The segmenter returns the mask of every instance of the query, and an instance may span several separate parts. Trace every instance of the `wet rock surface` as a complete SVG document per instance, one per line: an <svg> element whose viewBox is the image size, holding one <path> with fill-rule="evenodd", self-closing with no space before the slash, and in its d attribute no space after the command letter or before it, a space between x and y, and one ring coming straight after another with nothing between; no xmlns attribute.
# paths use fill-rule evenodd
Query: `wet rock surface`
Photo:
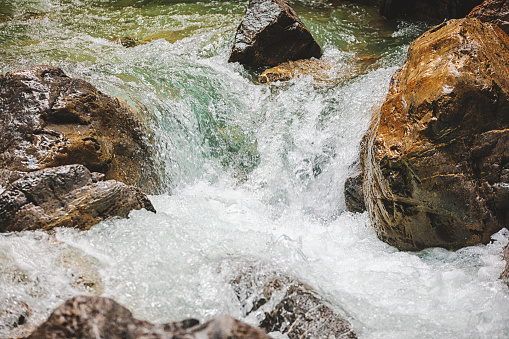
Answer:
<svg viewBox="0 0 509 339"><path fill-rule="evenodd" d="M483 22L487 22L495 24L502 28L505 32L509 34L509 1L505 0L486 0L480 5L476 7L469 13L467 17L472 18L477 18Z"/></svg>
<svg viewBox="0 0 509 339"><path fill-rule="evenodd" d="M482 0L380 0L380 14L389 19L404 18L421 18L444 19L448 19L461 18L468 14L474 7L482 3Z"/></svg>
<svg viewBox="0 0 509 339"><path fill-rule="evenodd" d="M363 183L363 171L358 171L350 176L346 179L344 193L347 210L351 212L362 213L366 211L366 208L364 200Z"/></svg>
<svg viewBox="0 0 509 339"><path fill-rule="evenodd" d="M504 251L503 254L504 260L506 261L506 265L505 268L500 277L500 279L504 280L507 284L509 288L509 246L507 246Z"/></svg>
<svg viewBox="0 0 509 339"><path fill-rule="evenodd" d="M256 67L263 66L274 66L290 60L294 60L314 58L320 58L322 54L321 49L303 23L292 8L283 0L251 0L243 20L237 30L229 62L238 62L244 65Z"/></svg>
<svg viewBox="0 0 509 339"><path fill-rule="evenodd" d="M51 167L78 163L84 165L91 171L104 173L107 179L114 179L130 185L135 185L147 192L154 192L158 185L158 177L151 157L152 153L146 131L129 106L115 98L107 96L85 81L68 77L61 69L49 66L37 66L30 69L5 73L0 76L0 168L16 171L29 172Z"/></svg>
<svg viewBox="0 0 509 339"><path fill-rule="evenodd" d="M260 83L269 83L277 81L287 81L297 77L310 76L314 79L314 81L333 84L353 78L368 71L372 65L377 62L378 57L370 55L362 55L354 58L348 62L343 63L326 61L322 59L306 59L286 62L266 70L260 75L258 79Z"/></svg>
<svg viewBox="0 0 509 339"><path fill-rule="evenodd" d="M231 282L237 296L243 306L246 317L255 313L259 323L259 327L269 332L280 332L287 335L290 339L299 338L353 338L357 337L347 320L335 312L307 285L280 274L274 273L263 273L263 271L247 268Z"/></svg>
<svg viewBox="0 0 509 339"><path fill-rule="evenodd" d="M374 118L367 136L367 147L361 156L363 160L365 201L373 224L380 239L402 250L417 250L436 246L453 249L490 241L490 235L509 225L509 71L509 37L497 26L483 23L476 19L460 19L447 22L428 31L410 45L407 62L392 78L389 93L379 112Z"/></svg>
<svg viewBox="0 0 509 339"><path fill-rule="evenodd" d="M263 332L228 316L220 317L202 324L196 319L188 319L178 322L163 324L154 324L134 318L129 310L111 299L107 298L84 296L78 296L67 301L55 310L50 316L47 321L38 327L28 338L38 339L51 338L141 338L183 338L193 339L212 338L216 339L237 338L268 339L269 337Z"/></svg>
<svg viewBox="0 0 509 339"><path fill-rule="evenodd" d="M155 211L149 199L137 188L114 180L98 181L104 176L97 173L92 173L82 165L66 165L28 173L11 183L0 195L0 232L7 232L40 229L47 230L57 227L72 227L84 230L103 220L116 216L126 217L131 210L144 208L150 211Z"/></svg>

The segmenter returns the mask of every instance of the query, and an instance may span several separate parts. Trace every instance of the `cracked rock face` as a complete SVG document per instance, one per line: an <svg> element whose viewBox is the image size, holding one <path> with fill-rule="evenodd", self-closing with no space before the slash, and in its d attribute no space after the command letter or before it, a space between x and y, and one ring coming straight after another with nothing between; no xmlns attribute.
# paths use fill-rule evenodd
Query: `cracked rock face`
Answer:
<svg viewBox="0 0 509 339"><path fill-rule="evenodd" d="M469 13L467 17L472 18L476 18L484 22L494 23L504 30L505 32L509 34L509 0L486 0L480 5L476 7Z"/></svg>
<svg viewBox="0 0 509 339"><path fill-rule="evenodd" d="M256 329L233 318L228 316L219 317L202 324L197 319L186 319L182 321L163 324L154 324L134 318L129 310L111 299L107 298L84 296L79 296L68 300L56 309L45 323L41 324L28 338L38 339L81 338L134 338L173 339L177 338L188 339L225 339L229 338L248 339L270 339L263 331Z"/></svg>
<svg viewBox="0 0 509 339"><path fill-rule="evenodd" d="M155 213L155 211L150 201L141 190L133 186L128 186L120 182L112 180L104 181L96 181L101 178L82 165L66 165L28 173L11 183L0 195L0 232L8 232L40 229L47 230L57 227L72 227L85 230L101 221L115 216L126 217L131 210L144 208Z"/></svg>
<svg viewBox="0 0 509 339"><path fill-rule="evenodd" d="M348 321L332 309L310 286L278 273L261 271L255 267L244 267L240 274L231 281L236 295L243 307L245 315L254 316L259 320L259 327L269 332L280 332L287 335L290 339L307 338L336 338L353 339L357 337Z"/></svg>
<svg viewBox="0 0 509 339"><path fill-rule="evenodd" d="M233 47L229 62L238 62L244 65L257 67L262 66L274 66L290 60L307 59L314 57L319 59L322 54L321 49L303 23L292 8L283 0L251 0L243 20L237 30Z"/></svg>
<svg viewBox="0 0 509 339"><path fill-rule="evenodd" d="M83 80L70 78L59 68L48 66L37 66L30 69L10 72L0 75L0 168L16 171L28 172L56 166L79 163L84 165L91 171L104 173L107 179L114 179L130 185L136 185L149 193L156 190L158 176L154 173L151 156L151 148L147 140L146 131L128 106L117 99L103 94L90 84Z"/></svg>
<svg viewBox="0 0 509 339"><path fill-rule="evenodd" d="M447 22L428 31L411 44L406 64L393 76L388 96L374 120L367 135L367 147L361 156L364 173L364 191L366 206L379 238L402 250L418 250L436 246L451 249L488 242L492 234L509 225L509 99L509 37L497 26L483 23L476 19L460 19Z"/></svg>

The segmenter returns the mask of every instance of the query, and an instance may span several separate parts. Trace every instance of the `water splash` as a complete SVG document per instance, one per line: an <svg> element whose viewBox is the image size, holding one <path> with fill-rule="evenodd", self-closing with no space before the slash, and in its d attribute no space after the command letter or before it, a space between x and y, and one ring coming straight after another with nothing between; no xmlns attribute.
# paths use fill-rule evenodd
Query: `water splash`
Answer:
<svg viewBox="0 0 509 339"><path fill-rule="evenodd" d="M496 234L492 244L466 248L453 253L436 248L417 253L400 252L378 240L366 214L352 214L345 211L342 183L358 166L359 141L369 124L372 111L377 109L387 92L390 77L405 58L408 43L426 27L405 23L398 27L384 21L370 7L303 1L294 4L298 14L324 47L324 58L332 62L346 62L359 54L376 54L379 68L344 82L316 83L309 76L267 86L258 84L255 75L236 64L226 63L234 33L245 9L245 3L234 2L118 1L113 2L66 0L14 1L0 10L8 19L0 21L0 69L4 72L46 62L63 68L68 75L88 80L106 93L119 96L130 103L154 132L168 194L150 197L159 213L133 211L128 218L104 222L85 232L59 228L54 234L27 232L0 236L0 336L7 336L14 324L24 317L31 327L44 320L55 307L71 296L84 293L110 296L131 309L136 317L162 323L193 316L204 320L225 312L256 325L254 317L244 317L243 308L229 282L237 267L256 266L262 273L277 270L312 286L339 312L346 315L361 338L501 338L509 336L507 287L497 279L504 265L500 254L509 237L507 230ZM127 35L141 44L128 49L111 39ZM29 11L40 15L24 17Z"/></svg>

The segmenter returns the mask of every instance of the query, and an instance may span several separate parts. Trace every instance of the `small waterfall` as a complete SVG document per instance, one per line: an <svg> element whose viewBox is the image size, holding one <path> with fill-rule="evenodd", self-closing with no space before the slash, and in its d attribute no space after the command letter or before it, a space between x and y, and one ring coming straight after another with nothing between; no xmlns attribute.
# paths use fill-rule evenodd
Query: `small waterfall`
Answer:
<svg viewBox="0 0 509 339"><path fill-rule="evenodd" d="M359 142L370 124L373 131L378 124L369 120L386 95L391 76L405 61L407 45L427 28L429 24L405 22L397 24L385 21L370 7L332 2L294 1L292 5L323 47L325 61L345 66L358 55L374 55L378 61L368 72L346 80L338 74L331 74L332 82L318 82L308 76L270 85L259 84L255 73L237 64L227 64L234 32L245 10L245 2L146 1L16 0L0 6L0 71L5 72L46 62L60 67L70 76L85 79L106 93L126 100L150 127L158 150L160 171L164 181L161 193L150 197L158 213L134 210L128 219L107 220L84 232L60 228L53 233L33 232L0 235L0 337L6 336L22 314L31 327L42 321L64 300L77 294L96 294L111 297L130 309L137 318L161 323L191 317L203 320L226 313L256 325L255 315L247 318L230 282L238 267L257 267L261 273L276 270L312 286L334 310L347 316L360 338L499 338L508 337L509 291L497 278L504 266L500 253L509 238L507 230L494 235L492 243L451 252L435 248L416 253L400 252L378 239L367 215L346 212L343 194L344 180L359 167ZM127 36L137 42L135 47L125 48L117 40Z"/></svg>

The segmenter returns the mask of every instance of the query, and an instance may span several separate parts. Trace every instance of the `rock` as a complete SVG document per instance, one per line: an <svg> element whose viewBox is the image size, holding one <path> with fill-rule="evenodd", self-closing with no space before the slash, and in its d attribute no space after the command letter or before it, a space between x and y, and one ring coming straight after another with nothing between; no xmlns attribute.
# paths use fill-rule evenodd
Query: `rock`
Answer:
<svg viewBox="0 0 509 339"><path fill-rule="evenodd" d="M366 211L366 208L364 200L363 185L363 171L358 171L350 176L346 179L344 192L346 205L348 211L358 213L362 213Z"/></svg>
<svg viewBox="0 0 509 339"><path fill-rule="evenodd" d="M117 180L130 185L135 185L148 192L154 192L158 186L158 179L146 130L128 106L117 99L103 94L90 84L82 80L69 78L61 69L49 66L37 66L30 69L6 73L0 76L0 168L16 171L28 172L56 166L80 163L84 165L91 171L104 173L107 179Z"/></svg>
<svg viewBox="0 0 509 339"><path fill-rule="evenodd" d="M494 23L504 30L509 35L509 1L505 0L485 0L482 4L476 7L469 13L467 17L472 18L476 18L484 22Z"/></svg>
<svg viewBox="0 0 509 339"><path fill-rule="evenodd" d="M504 280L507 284L509 288L509 246L507 246L504 251L503 257L504 255L504 260L506 261L506 265L504 270L500 277L500 279Z"/></svg>
<svg viewBox="0 0 509 339"><path fill-rule="evenodd" d="M324 60L310 59L305 59L286 62L266 70L260 75L258 79L260 83L269 83L277 81L288 81L295 77L308 76L312 76L315 81L320 82L335 82L347 80L364 73L368 70L370 66L378 60L378 57L370 55L363 55L355 58L348 63L332 63Z"/></svg>
<svg viewBox="0 0 509 339"><path fill-rule="evenodd" d="M118 43L127 48L132 47L134 47L140 44L140 41L137 39L129 37L115 37L109 40Z"/></svg>
<svg viewBox="0 0 509 339"><path fill-rule="evenodd" d="M428 31L411 44L405 64L392 78L389 93L379 112L374 116L367 137L367 146L361 155L364 172L364 190L366 206L379 238L402 250L419 250L434 246L455 249L489 241L492 234L509 225L509 68L509 37L497 26L483 23L476 19L459 19L444 23Z"/></svg>
<svg viewBox="0 0 509 339"><path fill-rule="evenodd" d="M483 0L381 0L380 9L380 14L389 19L404 18L404 17L413 18L419 18L446 19L461 18L468 14L474 7L480 4Z"/></svg>
<svg viewBox="0 0 509 339"><path fill-rule="evenodd" d="M100 264L98 260L79 249L74 247L64 245L61 249L61 253L58 258L57 265L63 268L71 275L72 285L80 289L87 294L101 295L104 291L104 285L99 270Z"/></svg>
<svg viewBox="0 0 509 339"><path fill-rule="evenodd" d="M250 0L246 13L237 30L229 62L238 62L244 65L256 67L263 66L274 66L290 60L294 60L314 58L320 58L322 54L321 49L303 23L292 8L283 0Z"/></svg>
<svg viewBox="0 0 509 339"><path fill-rule="evenodd" d="M259 326L268 332L278 331L287 335L290 339L299 338L357 338L350 325L344 318L337 314L308 286L295 280L277 273L256 273L252 268L248 268L232 281L235 292L245 311L245 316L255 314L260 321Z"/></svg>
<svg viewBox="0 0 509 339"><path fill-rule="evenodd" d="M165 324L154 324L134 318L130 311L113 300L108 298L84 296L78 296L67 301L56 309L50 316L47 321L42 324L28 337L33 339L84 338L161 338L169 339L176 338L198 339L207 338L221 339L234 338L270 339L265 333L230 317L226 316L215 319L200 325L196 319L187 319L182 321Z"/></svg>
<svg viewBox="0 0 509 339"><path fill-rule="evenodd" d="M26 172L16 171L12 171L5 169L1 169L0 167L0 186L4 189L15 181L21 178L26 175Z"/></svg>
<svg viewBox="0 0 509 339"><path fill-rule="evenodd" d="M2 308L0 310L0 333L7 334L11 338L16 338L20 337L24 334L28 334L24 331L24 327L26 327L27 321L31 314L31 310L27 303L17 299L11 297L7 298L3 295L4 300L2 300L1 304Z"/></svg>
<svg viewBox="0 0 509 339"><path fill-rule="evenodd" d="M332 66L330 63L321 60L311 59L301 59L303 60L289 61L266 70L258 77L259 83L269 83L277 81L288 81L295 77L308 76L312 76L315 81L326 81L329 77L329 73Z"/></svg>
<svg viewBox="0 0 509 339"><path fill-rule="evenodd" d="M95 177L84 165L66 165L28 173L23 177L15 181L0 194L0 232L7 232L40 229L47 230L57 227L73 227L82 230L88 229L96 223L114 216L126 217L131 210L144 208L155 213L154 208L146 196L137 188L113 180L94 182Z"/></svg>

